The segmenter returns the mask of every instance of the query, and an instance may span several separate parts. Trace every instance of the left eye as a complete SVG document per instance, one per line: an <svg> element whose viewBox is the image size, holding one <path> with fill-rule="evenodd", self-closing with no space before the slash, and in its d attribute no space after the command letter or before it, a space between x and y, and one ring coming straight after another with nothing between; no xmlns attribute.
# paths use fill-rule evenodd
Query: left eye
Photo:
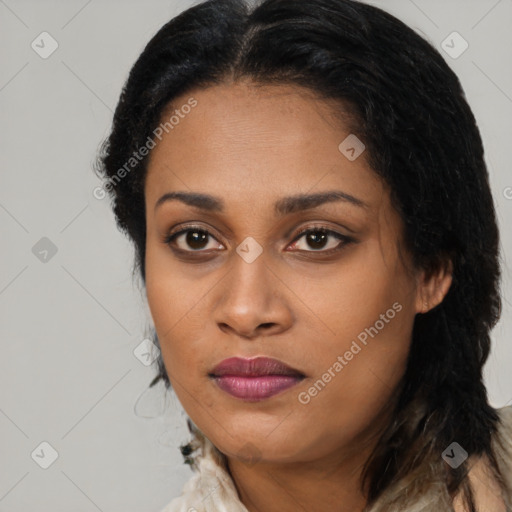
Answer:
<svg viewBox="0 0 512 512"><path fill-rule="evenodd" d="M301 239L304 239L304 244L305 244L314 250L311 252L327 252L339 249L352 240L350 238L334 231L321 228L316 228L303 231L293 244L294 247L300 250L310 251L306 248L297 247ZM329 244L329 239L331 240Z"/></svg>
<svg viewBox="0 0 512 512"><path fill-rule="evenodd" d="M329 252L338 250L353 240L351 238L331 230L323 228L313 228L301 232L295 239L291 246L301 251L314 252ZM176 250L184 252L202 252L209 249L222 248L222 244L218 243L208 247L209 244L216 240L211 233L204 229L190 227L165 237L164 242Z"/></svg>

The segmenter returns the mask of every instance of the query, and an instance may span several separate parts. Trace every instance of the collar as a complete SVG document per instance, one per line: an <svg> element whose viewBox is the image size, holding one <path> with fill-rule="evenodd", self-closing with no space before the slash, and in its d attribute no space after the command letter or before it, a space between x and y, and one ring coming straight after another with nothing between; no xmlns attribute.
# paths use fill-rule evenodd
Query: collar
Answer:
<svg viewBox="0 0 512 512"><path fill-rule="evenodd" d="M227 468L226 458L195 426L192 430L194 437L194 442L199 453L191 459L191 464L194 474L185 485L181 496L175 499L160 512L249 512L240 500L236 488Z"/></svg>
<svg viewBox="0 0 512 512"><path fill-rule="evenodd" d="M189 423L194 439L191 444L198 453L190 459L194 474L185 485L181 495L170 502L161 512L249 512L240 500L236 488L227 468L226 458L193 424ZM452 512L453 508L444 483L436 471L430 471L426 468L418 468L419 473L409 477L387 490L368 512L382 512L392 510L411 512ZM512 507L512 405L498 410L499 417L498 430L493 442L499 465L510 493L504 497L507 507ZM417 485L418 480L423 481L420 492Z"/></svg>

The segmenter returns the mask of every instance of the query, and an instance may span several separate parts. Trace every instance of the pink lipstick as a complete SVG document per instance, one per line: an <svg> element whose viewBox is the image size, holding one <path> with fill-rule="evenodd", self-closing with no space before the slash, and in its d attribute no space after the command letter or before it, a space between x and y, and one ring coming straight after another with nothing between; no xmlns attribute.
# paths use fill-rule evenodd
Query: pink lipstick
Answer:
<svg viewBox="0 0 512 512"><path fill-rule="evenodd" d="M235 397L248 401L259 401L273 396L295 385L305 378L304 374L276 359L264 357L258 357L250 359L234 357L222 361L209 375L222 390Z"/></svg>

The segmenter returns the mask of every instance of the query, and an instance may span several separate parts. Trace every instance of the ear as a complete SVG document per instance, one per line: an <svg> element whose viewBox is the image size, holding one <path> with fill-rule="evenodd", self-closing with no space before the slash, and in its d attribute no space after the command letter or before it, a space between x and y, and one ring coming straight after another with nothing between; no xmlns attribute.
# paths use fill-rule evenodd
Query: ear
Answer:
<svg viewBox="0 0 512 512"><path fill-rule="evenodd" d="M453 265L451 259L446 259L435 268L430 270L424 269L419 272L417 284L416 303L416 313L426 313L435 307L443 301L452 283Z"/></svg>

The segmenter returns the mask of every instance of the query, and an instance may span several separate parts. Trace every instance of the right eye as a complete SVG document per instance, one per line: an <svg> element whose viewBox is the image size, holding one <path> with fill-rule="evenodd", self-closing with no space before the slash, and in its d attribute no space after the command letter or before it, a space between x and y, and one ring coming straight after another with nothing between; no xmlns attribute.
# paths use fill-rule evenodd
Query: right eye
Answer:
<svg viewBox="0 0 512 512"><path fill-rule="evenodd" d="M215 249L215 245L209 248L207 244L211 241L216 240L211 233L204 229L197 226L188 226L188 227L177 232L169 234L164 238L164 242L172 248L184 252L202 252L206 250ZM213 240L209 240L210 237Z"/></svg>

